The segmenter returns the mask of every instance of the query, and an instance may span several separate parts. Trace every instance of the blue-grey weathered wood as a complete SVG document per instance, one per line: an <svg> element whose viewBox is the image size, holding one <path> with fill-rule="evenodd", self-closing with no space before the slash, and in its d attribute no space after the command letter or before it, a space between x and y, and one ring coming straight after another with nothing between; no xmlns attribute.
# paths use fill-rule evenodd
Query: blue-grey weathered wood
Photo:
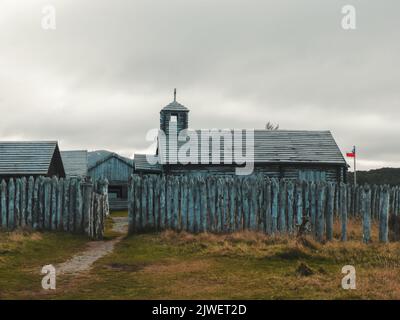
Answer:
<svg viewBox="0 0 400 320"><path fill-rule="evenodd" d="M229 214L229 201L228 178L224 178L226 179L222 179L223 192L223 196L222 213L223 211L222 225L224 232L228 232L229 228L229 221L230 223Z"/></svg>
<svg viewBox="0 0 400 320"><path fill-rule="evenodd" d="M336 191L335 186L333 183L328 183L327 186L327 205L326 210L326 240L328 241L332 241L333 239L333 231L334 217L335 199L335 195Z"/></svg>
<svg viewBox="0 0 400 320"><path fill-rule="evenodd" d="M294 229L294 215L294 209L293 211L294 203L294 185L292 181L289 181L287 184L287 205L288 225L288 231L290 234L293 233Z"/></svg>
<svg viewBox="0 0 400 320"><path fill-rule="evenodd" d="M44 202L44 225L43 229L48 230L49 230L51 226L50 222L51 216L50 217L51 211L51 180L50 178L46 178L45 177L43 186Z"/></svg>
<svg viewBox="0 0 400 320"><path fill-rule="evenodd" d="M269 235L273 234L272 233L272 215L271 208L272 200L271 181L267 176L264 182L264 192L265 190L264 197L264 201L265 221L265 232Z"/></svg>
<svg viewBox="0 0 400 320"><path fill-rule="evenodd" d="M347 241L347 187L344 183L340 183L340 207L341 227L341 241Z"/></svg>
<svg viewBox="0 0 400 320"><path fill-rule="evenodd" d="M69 200L70 198L69 205L69 223L68 230L71 232L75 232L76 209L76 198L77 190L76 192L77 186L77 180L76 178L72 178L70 182L70 189Z"/></svg>
<svg viewBox="0 0 400 320"><path fill-rule="evenodd" d="M295 200L296 206L296 227L298 228L302 225L303 221L303 184L301 181L297 181L296 184L295 193L296 191L296 202Z"/></svg>
<svg viewBox="0 0 400 320"><path fill-rule="evenodd" d="M371 196L371 192L370 187L366 186L361 188L361 212L363 219L363 242L368 244L371 240L371 216L369 207L370 207Z"/></svg>
<svg viewBox="0 0 400 320"><path fill-rule="evenodd" d="M51 230L57 230L57 195L58 185L58 181L57 177L53 176L51 182L51 210L50 214L51 226Z"/></svg>
<svg viewBox="0 0 400 320"><path fill-rule="evenodd" d="M190 176L189 180L188 195L189 206L188 204L188 231L193 232L195 231L195 185L194 178Z"/></svg>
<svg viewBox="0 0 400 320"><path fill-rule="evenodd" d="M208 225L209 217L208 219L207 191L207 187L205 179L201 176L200 183L200 210L201 214L200 221L200 231L203 232L207 232L208 230Z"/></svg>
<svg viewBox="0 0 400 320"><path fill-rule="evenodd" d="M154 220L155 228L157 231L160 230L160 179L154 179L153 183L154 185Z"/></svg>
<svg viewBox="0 0 400 320"><path fill-rule="evenodd" d="M235 196L237 192L236 187L235 181L233 178L229 178L229 229L228 231L232 232L236 230L236 198Z"/></svg>
<svg viewBox="0 0 400 320"><path fill-rule="evenodd" d="M17 228L21 226L21 205L20 201L21 193L21 179L19 178L18 177L15 181L15 227Z"/></svg>
<svg viewBox="0 0 400 320"><path fill-rule="evenodd" d="M380 242L387 243L388 241L388 230L389 208L389 203L390 199L389 188L386 184L383 188L381 196L382 200L382 205L380 215L379 234L379 238Z"/></svg>
<svg viewBox="0 0 400 320"><path fill-rule="evenodd" d="M8 183L8 224L7 222L8 229L10 229L11 230L15 228L15 186L14 179L11 178Z"/></svg>
<svg viewBox="0 0 400 320"><path fill-rule="evenodd" d="M313 182L311 182L310 187L310 211L311 217L310 215L311 228L312 234L315 235L316 233L316 219L317 199L317 188L315 183Z"/></svg>
<svg viewBox="0 0 400 320"><path fill-rule="evenodd" d="M166 214L166 180L165 176L162 176L160 182L160 229L164 229L165 228Z"/></svg>
<svg viewBox="0 0 400 320"><path fill-rule="evenodd" d="M27 206L27 182L26 177L22 177L20 181L21 185L21 196L20 200L21 220L21 224L20 224L22 228L26 227L27 222L26 217L27 210L26 212Z"/></svg>
<svg viewBox="0 0 400 320"><path fill-rule="evenodd" d="M0 190L0 194L1 214L1 225L3 228L7 228L8 227L7 218L7 185L4 179L1 182Z"/></svg>
<svg viewBox="0 0 400 320"><path fill-rule="evenodd" d="M147 226L152 229L155 227L154 220L154 178L153 176L150 176L148 180L147 188L148 196L148 209L147 222Z"/></svg>
<svg viewBox="0 0 400 320"><path fill-rule="evenodd" d="M194 198L194 220L195 218L194 225L195 227L194 232L200 232L201 225L200 227L201 221L201 210L200 203L201 199L200 186L200 182L199 178L198 178L194 180L195 184L194 191L195 200Z"/></svg>
<svg viewBox="0 0 400 320"><path fill-rule="evenodd" d="M166 221L165 223L167 228L171 228L172 226L172 218L173 220L172 213L173 210L172 205L173 196L172 187L172 176L167 176L166 179L167 186L166 199Z"/></svg>
<svg viewBox="0 0 400 320"><path fill-rule="evenodd" d="M74 226L75 232L80 233L83 231L83 209L82 188L82 178L78 176L76 184L76 195L75 199L76 203L75 208L75 222Z"/></svg>
<svg viewBox="0 0 400 320"><path fill-rule="evenodd" d="M63 190L64 194L63 211L63 220L62 222L64 232L69 230L69 209L70 203L69 205L70 199L70 179L65 179L64 182L64 186Z"/></svg>
<svg viewBox="0 0 400 320"><path fill-rule="evenodd" d="M173 188L173 211L171 217L172 215L172 224L171 226L173 230L178 230L178 226L180 218L179 211L179 196L180 186L180 182L178 177L174 177L172 178Z"/></svg>
<svg viewBox="0 0 400 320"><path fill-rule="evenodd" d="M279 212L278 229L280 233L286 233L286 215L287 195L286 184L283 178L280 182L279 191L280 189L279 196Z"/></svg>
<svg viewBox="0 0 400 320"><path fill-rule="evenodd" d="M61 178L58 180L57 187L57 202L56 221L56 229L58 230L62 230L63 226L63 222L62 218L63 212L63 202L64 190L63 192L64 186L64 180L65 179Z"/></svg>
<svg viewBox="0 0 400 320"><path fill-rule="evenodd" d="M183 231L187 230L188 220L188 178L187 176L183 176L181 181L180 188L180 195L181 193L180 200L180 214L181 212L180 221L180 225L179 229L180 231L185 230Z"/></svg>
<svg viewBox="0 0 400 320"><path fill-rule="evenodd" d="M317 194L317 200L316 221L316 237L317 241L322 242L324 239L325 216L325 207L326 191L326 187L325 182L318 182L316 186Z"/></svg>
<svg viewBox="0 0 400 320"><path fill-rule="evenodd" d="M277 180L276 179L272 179L272 226L272 234L274 234L277 232L278 228L278 208L279 188L279 184Z"/></svg>
<svg viewBox="0 0 400 320"><path fill-rule="evenodd" d="M31 175L28 180L27 197L26 219L26 222L29 227L33 227L33 217L34 205L34 201L33 197L34 191L35 181L33 177Z"/></svg>

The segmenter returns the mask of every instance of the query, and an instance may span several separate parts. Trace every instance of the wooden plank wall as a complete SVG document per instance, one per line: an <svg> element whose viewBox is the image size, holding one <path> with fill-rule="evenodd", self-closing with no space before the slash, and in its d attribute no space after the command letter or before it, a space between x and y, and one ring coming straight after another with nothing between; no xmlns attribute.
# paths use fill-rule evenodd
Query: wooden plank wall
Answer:
<svg viewBox="0 0 400 320"><path fill-rule="evenodd" d="M300 228L308 229L319 242L333 240L333 223L335 215L341 222L341 240L347 240L347 220L352 217L359 217L362 224L364 242L371 241L371 220L379 221L380 241L388 243L389 223L389 216L398 217L400 213L400 187L378 186L360 186L356 188L342 183L338 184L330 182L311 182L271 179L263 175L215 177L164 175L132 175L129 184L129 232L134 233L149 230L171 229L180 231L199 232L232 232L246 229L260 231L270 234L297 234ZM394 236L399 238L398 226Z"/></svg>
<svg viewBox="0 0 400 320"><path fill-rule="evenodd" d="M19 228L27 228L38 230L66 231L66 232L87 234L92 239L101 239L103 235L104 225L104 218L107 208L107 199L106 195L94 192L91 180L83 180L80 178L70 178L64 179L55 177L51 178L42 176L37 178L29 177L28 179L24 178L11 179L7 182L2 180L0 186L0 230L10 231Z"/></svg>

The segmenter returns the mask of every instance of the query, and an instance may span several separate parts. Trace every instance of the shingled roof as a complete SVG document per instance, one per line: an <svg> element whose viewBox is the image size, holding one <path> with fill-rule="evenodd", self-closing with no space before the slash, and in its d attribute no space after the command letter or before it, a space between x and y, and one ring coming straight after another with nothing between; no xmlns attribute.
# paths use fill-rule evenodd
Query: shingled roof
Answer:
<svg viewBox="0 0 400 320"><path fill-rule="evenodd" d="M6 142L0 142L0 176L17 176L40 175L47 175L55 172L51 172L52 167L57 166L57 173L61 175L65 175L58 146L57 141L8 141ZM57 164L52 163L57 160Z"/></svg>
<svg viewBox="0 0 400 320"><path fill-rule="evenodd" d="M346 162L330 131L311 131L289 130L254 130L254 163L303 163L334 164L346 166ZM221 155L220 155L222 165L225 151L221 141ZM243 154L245 154L245 134L243 130L242 138L243 140ZM167 150L167 145L162 145L162 141L160 141L159 149ZM195 130L199 137L201 130ZM209 155L211 155L211 143L210 141ZM199 146L199 164L200 162L200 151L201 146ZM232 132L232 130L223 130L225 131ZM199 139L199 145L201 144L201 139ZM180 142L177 144L182 144L185 142ZM168 164L168 160L165 164Z"/></svg>
<svg viewBox="0 0 400 320"><path fill-rule="evenodd" d="M70 151L61 151L61 155L63 162L65 171L67 177L79 177L79 176L83 177L87 175L88 163L88 155L87 150L72 150Z"/></svg>

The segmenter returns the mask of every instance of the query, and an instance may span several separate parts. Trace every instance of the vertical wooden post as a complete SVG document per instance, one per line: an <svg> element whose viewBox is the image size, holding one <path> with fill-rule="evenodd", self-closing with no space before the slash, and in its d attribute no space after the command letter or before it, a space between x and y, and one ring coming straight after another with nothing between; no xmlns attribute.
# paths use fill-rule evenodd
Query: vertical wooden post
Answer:
<svg viewBox="0 0 400 320"><path fill-rule="evenodd" d="M278 207L279 189L279 185L278 181L274 178L272 180L272 234L274 234L277 232L278 228Z"/></svg>
<svg viewBox="0 0 400 320"><path fill-rule="evenodd" d="M21 227L25 228L27 220L26 219L27 198L27 181L25 177L22 177L20 181L21 181L21 197L20 201L21 215Z"/></svg>
<svg viewBox="0 0 400 320"><path fill-rule="evenodd" d="M155 229L154 216L154 180L153 176L149 176L148 181L147 189L148 191L148 209L147 224L149 228L154 229Z"/></svg>
<svg viewBox="0 0 400 320"><path fill-rule="evenodd" d="M76 208L75 231L78 232L82 232L83 230L83 205L82 184L82 179L78 177L76 184ZM103 194L104 196L102 200L107 196Z"/></svg>
<svg viewBox="0 0 400 320"><path fill-rule="evenodd" d="M166 226L167 228L171 228L172 224L172 200L173 195L172 192L172 178L171 174L166 176L167 180L167 185L166 204Z"/></svg>
<svg viewBox="0 0 400 320"><path fill-rule="evenodd" d="M249 229L249 216L250 212L249 199L249 184L248 180L249 180L247 177L243 179L242 189L243 209L243 228L245 229Z"/></svg>
<svg viewBox="0 0 400 320"><path fill-rule="evenodd" d="M18 177L15 181L15 226L16 228L20 227L21 223L21 205L20 201L21 195L21 179L19 178Z"/></svg>
<svg viewBox="0 0 400 320"><path fill-rule="evenodd" d="M286 182L282 179L281 178L279 189L280 189L279 198L279 212L278 229L281 233L285 233L286 231L286 207L287 199Z"/></svg>
<svg viewBox="0 0 400 320"><path fill-rule="evenodd" d="M88 179L82 183L83 203L82 213L83 215L83 228L84 232L90 236L90 227L91 211L90 213L92 203L93 183ZM62 184L63 183L59 183L59 186L62 186ZM60 181L61 182L61 178Z"/></svg>
<svg viewBox="0 0 400 320"><path fill-rule="evenodd" d="M46 177L44 180L43 185L44 204L43 209L44 207L44 230L50 230L51 226L50 222L51 206L51 179Z"/></svg>
<svg viewBox="0 0 400 320"><path fill-rule="evenodd" d="M34 203L33 199L34 189L35 182L33 177L31 175L28 180L27 202L26 216L26 220L28 227L33 228L33 219Z"/></svg>
<svg viewBox="0 0 400 320"><path fill-rule="evenodd" d="M346 184L340 183L340 205L341 225L341 241L347 241L347 191Z"/></svg>
<svg viewBox="0 0 400 320"><path fill-rule="evenodd" d="M193 176L189 176L188 195L188 203L189 201L188 210L188 231L193 232L194 232L195 228L195 208L194 210L195 204L195 190L194 190L196 186L195 183Z"/></svg>
<svg viewBox="0 0 400 320"><path fill-rule="evenodd" d="M215 178L211 176L210 175L207 179L208 199L209 219L209 227L210 231L215 232L216 230L216 187Z"/></svg>
<svg viewBox="0 0 400 320"><path fill-rule="evenodd" d="M50 229L52 230L56 230L57 228L57 194L58 180L56 176L53 176L51 180L51 201L50 220Z"/></svg>
<svg viewBox="0 0 400 320"><path fill-rule="evenodd" d="M370 211L371 191L368 185L364 187L361 187L361 212L363 219L363 242L368 244L371 240L371 220Z"/></svg>
<svg viewBox="0 0 400 320"><path fill-rule="evenodd" d="M161 230L160 229L160 217L161 219L160 212L160 188L161 180L159 176L156 176L155 180L153 181L154 187L154 224L157 231Z"/></svg>
<svg viewBox="0 0 400 320"><path fill-rule="evenodd" d="M291 235L293 233L294 229L294 222L293 216L294 212L293 208L294 204L294 185L292 181L289 181L287 184L287 192L288 200L287 204L288 224L288 231Z"/></svg>
<svg viewBox="0 0 400 320"><path fill-rule="evenodd" d="M229 231L232 232L236 230L236 214L237 210L236 205L236 186L235 179L231 178L229 178L229 213L230 219L229 223L230 227L229 226Z"/></svg>
<svg viewBox="0 0 400 320"><path fill-rule="evenodd" d="M316 216L317 202L316 195L317 189L316 191L316 186L315 182L311 182L310 187L310 200L311 198L310 207L310 211L311 215L310 220L311 224L311 228L313 236L315 236L316 232Z"/></svg>
<svg viewBox="0 0 400 320"><path fill-rule="evenodd" d="M225 177L221 179L222 184L223 196L223 202L222 206L223 216L222 224L223 228L223 231L226 232L229 230L229 220L230 222L229 215L229 181L227 177Z"/></svg>
<svg viewBox="0 0 400 320"><path fill-rule="evenodd" d="M267 177L266 177L264 186L265 188L265 192L264 196L265 202L265 232L269 235L273 234L272 233L272 213L271 211L272 207L271 180Z"/></svg>
<svg viewBox="0 0 400 320"><path fill-rule="evenodd" d="M207 188L206 181L204 177L200 177L200 190L201 196L200 201L200 207L201 205L200 212L201 212L200 221L201 231L204 232L208 231L208 223L207 225L208 219L208 213Z"/></svg>
<svg viewBox="0 0 400 320"><path fill-rule="evenodd" d="M316 222L316 237L319 242L322 242L324 239L325 214L325 208L326 190L326 186L324 182L319 182L316 187L317 193L317 201Z"/></svg>
<svg viewBox="0 0 400 320"><path fill-rule="evenodd" d="M141 203L141 220L142 228L147 228L148 226L148 190L149 192L148 183L148 177L149 176L146 175L142 176L142 182ZM171 201L171 196L172 198L171 192L169 192L168 196L169 204ZM168 218L168 222L170 223L170 218Z"/></svg>
<svg viewBox="0 0 400 320"><path fill-rule="evenodd" d="M257 210L256 208L257 190L256 179L254 176L250 176L249 179L249 186L248 190L249 198L249 229L251 230L255 230L256 228L256 214Z"/></svg>
<svg viewBox="0 0 400 320"><path fill-rule="evenodd" d="M380 242L387 243L388 241L388 229L389 209L389 200L390 202L389 188L386 184L383 188L381 195L382 199L382 205L380 215L380 219L379 238Z"/></svg>
<svg viewBox="0 0 400 320"><path fill-rule="evenodd" d="M335 196L335 184L331 183L327 183L327 201L326 222L326 238L329 242L333 240L333 228L334 216Z"/></svg>
<svg viewBox="0 0 400 320"><path fill-rule="evenodd" d="M182 230L186 231L188 227L188 178L186 175L182 177L180 188L181 192L180 203L181 213L180 230Z"/></svg>
<svg viewBox="0 0 400 320"><path fill-rule="evenodd" d="M8 183L8 225L7 223L8 229L10 229L11 230L15 228L15 215L14 217L15 211L15 187L14 180L15 179L11 178Z"/></svg>
<svg viewBox="0 0 400 320"><path fill-rule="evenodd" d="M172 222L171 227L173 230L177 230L180 218L179 211L179 200L180 182L179 177L175 176L173 177L172 178L172 189L173 203Z"/></svg>
<svg viewBox="0 0 400 320"><path fill-rule="evenodd" d="M166 179L164 173L161 177L160 184L160 228L162 231L165 227L166 215Z"/></svg>
<svg viewBox="0 0 400 320"><path fill-rule="evenodd" d="M69 232L75 232L76 208L77 202L76 204L77 184L77 179L75 178L71 178L70 185L70 193L69 198L70 196L69 207Z"/></svg>
<svg viewBox="0 0 400 320"><path fill-rule="evenodd" d="M1 215L1 226L6 229L7 229L8 225L7 224L7 184L4 179L1 182L0 191L0 195Z"/></svg>
<svg viewBox="0 0 400 320"><path fill-rule="evenodd" d="M303 222L303 184L299 179L296 183L296 225L298 229L302 224Z"/></svg>
<svg viewBox="0 0 400 320"><path fill-rule="evenodd" d="M62 222L64 232L69 230L69 209L70 203L69 205L70 199L70 179L65 179L64 182L64 186L63 190L64 194L63 211L63 220Z"/></svg>

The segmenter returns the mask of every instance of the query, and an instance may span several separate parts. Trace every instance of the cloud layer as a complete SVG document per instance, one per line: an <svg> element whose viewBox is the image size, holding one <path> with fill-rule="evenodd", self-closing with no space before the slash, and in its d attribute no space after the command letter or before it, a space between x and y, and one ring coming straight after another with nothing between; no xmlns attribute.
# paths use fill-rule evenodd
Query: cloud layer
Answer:
<svg viewBox="0 0 400 320"><path fill-rule="evenodd" d="M400 3L396 1L352 1L357 10L357 30L346 31L341 28L341 8L347 2L335 0L323 4L316 0L277 0L273 1L205 0L117 0L112 2L103 0L78 0L28 1L3 0L0 4L0 139L58 139L62 149L109 149L130 157L136 151L145 151L151 143L145 140L146 131L159 126L159 109L171 101L174 86L178 88L178 100L190 109L190 126L194 128L263 128L267 121L278 123L282 129L316 129L331 130L343 152L349 151L354 143L359 148L360 168L364 169L385 166L400 166L400 127L397 122L400 117L400 44L398 40ZM53 3L57 13L57 28L54 32L41 29L42 7Z"/></svg>

